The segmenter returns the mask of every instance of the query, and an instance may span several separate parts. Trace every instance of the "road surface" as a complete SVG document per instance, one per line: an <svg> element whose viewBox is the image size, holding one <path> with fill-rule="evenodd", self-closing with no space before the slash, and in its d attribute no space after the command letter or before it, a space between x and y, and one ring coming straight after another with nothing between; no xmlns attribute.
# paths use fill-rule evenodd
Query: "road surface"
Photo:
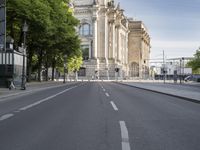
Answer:
<svg viewBox="0 0 200 150"><path fill-rule="evenodd" d="M28 94L5 99L0 101L0 150L200 150L200 104L197 104L173 97L139 89L122 85L115 83L90 82L88 83L77 83L51 89L48 89Z"/></svg>

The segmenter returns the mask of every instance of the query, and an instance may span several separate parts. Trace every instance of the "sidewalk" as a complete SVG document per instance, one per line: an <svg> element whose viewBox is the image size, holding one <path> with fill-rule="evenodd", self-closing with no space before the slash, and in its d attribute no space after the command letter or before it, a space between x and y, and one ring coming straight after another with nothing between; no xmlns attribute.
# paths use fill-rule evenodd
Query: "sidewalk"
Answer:
<svg viewBox="0 0 200 150"><path fill-rule="evenodd" d="M33 82L27 83L27 87L26 90L21 90L20 87L16 87L16 91L15 89L10 90L7 88L0 88L0 99L6 98L9 97L18 95L25 94L38 91L46 89L55 87L62 86L66 85L68 83L64 84L62 83L64 82L51 81L47 81L49 82Z"/></svg>
<svg viewBox="0 0 200 150"><path fill-rule="evenodd" d="M183 84L165 83L167 84L161 83L143 82L121 82L121 84L124 84L130 86L155 92L164 94L173 96L187 100L192 101L198 103L200 103L200 84L186 83L188 84Z"/></svg>

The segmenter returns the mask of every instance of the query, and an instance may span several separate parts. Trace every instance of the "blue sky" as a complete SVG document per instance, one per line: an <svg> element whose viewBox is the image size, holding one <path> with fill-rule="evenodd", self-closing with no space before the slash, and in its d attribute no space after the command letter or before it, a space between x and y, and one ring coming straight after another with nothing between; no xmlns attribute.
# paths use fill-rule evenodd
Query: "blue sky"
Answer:
<svg viewBox="0 0 200 150"><path fill-rule="evenodd" d="M186 57L191 57L200 46L200 0L117 0L121 3L121 8L125 10L125 14L129 17L132 17L137 20L142 20L148 28L151 39L151 43L152 47L151 52L151 57L154 58L160 57L162 55L162 51L165 50L166 56L167 58Z"/></svg>

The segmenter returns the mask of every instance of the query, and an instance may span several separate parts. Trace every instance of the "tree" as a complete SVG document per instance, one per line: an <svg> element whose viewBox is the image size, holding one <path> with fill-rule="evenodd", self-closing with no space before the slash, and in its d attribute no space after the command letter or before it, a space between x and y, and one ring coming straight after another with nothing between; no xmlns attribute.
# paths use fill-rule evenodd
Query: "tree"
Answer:
<svg viewBox="0 0 200 150"><path fill-rule="evenodd" d="M188 62L188 66L192 67L193 71L193 72L198 73L200 73L200 48L199 48L194 55L194 59Z"/></svg>
<svg viewBox="0 0 200 150"><path fill-rule="evenodd" d="M7 0L7 35L10 35L15 41L14 45L16 50L22 44L23 38L23 34L22 27L25 20L29 26L29 30L27 34L27 39L28 67L28 72L29 78L32 71L38 71L38 80L42 80L40 79L42 67L45 67L46 73L46 79L48 76L48 68L52 66L52 79L54 79L54 72L55 68L63 65L63 55L74 56L79 57L80 49L80 41L76 33L75 28L80 22L75 18L73 16L68 6L69 0Z"/></svg>
<svg viewBox="0 0 200 150"><path fill-rule="evenodd" d="M68 58L67 63L67 67L69 72L75 72L79 70L82 64L83 63L82 58L81 56L72 56Z"/></svg>
<svg viewBox="0 0 200 150"><path fill-rule="evenodd" d="M81 55L78 56L74 55L70 57L69 57L67 61L67 64L68 72L74 72L75 76L76 81L78 77L78 76L77 72L80 68L83 62L82 60L83 60Z"/></svg>

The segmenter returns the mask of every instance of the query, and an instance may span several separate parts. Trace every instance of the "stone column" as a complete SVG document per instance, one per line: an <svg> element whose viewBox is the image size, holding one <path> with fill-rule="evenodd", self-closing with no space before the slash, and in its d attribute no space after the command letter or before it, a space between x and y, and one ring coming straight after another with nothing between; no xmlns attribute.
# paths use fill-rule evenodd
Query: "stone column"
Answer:
<svg viewBox="0 0 200 150"><path fill-rule="evenodd" d="M115 43L115 56L116 60L119 60L119 41L120 43L119 36L119 26L116 26L115 31L115 35L116 33L115 38L116 36L115 40L114 45Z"/></svg>
<svg viewBox="0 0 200 150"><path fill-rule="evenodd" d="M97 25L97 18L95 17L93 17L93 40L91 41L92 45L92 58L95 59L97 58L97 46L98 38L97 34L98 30Z"/></svg>
<svg viewBox="0 0 200 150"><path fill-rule="evenodd" d="M105 29L105 37L104 41L105 43L104 42L105 46L104 49L105 47L105 59L108 59L108 48L109 46L108 45L109 41L108 43L109 39L109 35L108 37L109 33L109 31L108 20L107 15L105 13L105 19L104 17L105 21L105 25L104 23Z"/></svg>
<svg viewBox="0 0 200 150"><path fill-rule="evenodd" d="M106 69L107 79L110 80L110 76L109 71L110 69L109 66L110 68L109 63L109 46L110 36L109 38L110 34L110 25L108 21L108 17L106 13L105 18L105 55L106 65Z"/></svg>
<svg viewBox="0 0 200 150"><path fill-rule="evenodd" d="M118 37L117 35L118 40L117 38L118 44L117 42L118 47L117 50L118 58L117 58L120 62L121 58L121 43L122 41L120 31L120 27L117 28L117 33Z"/></svg>
<svg viewBox="0 0 200 150"><path fill-rule="evenodd" d="M103 10L101 10L101 13L99 17L98 24L98 57L102 59L105 59L105 36L106 38L105 34L106 36L105 30L106 32L105 27L105 11Z"/></svg>
<svg viewBox="0 0 200 150"><path fill-rule="evenodd" d="M115 55L115 43L116 45L115 40L115 31L114 20L113 20L109 22L109 59L114 59L115 57L114 53Z"/></svg>

